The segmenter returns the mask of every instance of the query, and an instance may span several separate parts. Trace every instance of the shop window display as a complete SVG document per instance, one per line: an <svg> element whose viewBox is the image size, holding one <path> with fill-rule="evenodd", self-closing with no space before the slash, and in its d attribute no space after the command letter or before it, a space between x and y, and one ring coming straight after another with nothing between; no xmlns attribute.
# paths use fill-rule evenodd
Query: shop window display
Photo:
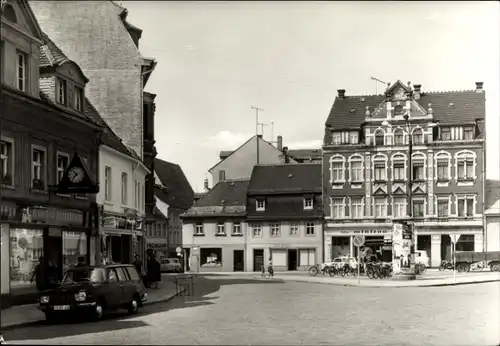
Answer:
<svg viewBox="0 0 500 346"><path fill-rule="evenodd" d="M203 268L214 268L221 267L222 265L222 249L220 248L202 248L200 252L200 256L201 266Z"/></svg>
<svg viewBox="0 0 500 346"><path fill-rule="evenodd" d="M75 266L78 262L78 257L83 256L87 262L87 237L85 233L81 232L64 231L62 235L63 237L63 271L65 272L70 267Z"/></svg>
<svg viewBox="0 0 500 346"><path fill-rule="evenodd" d="M43 230L21 229L11 229L10 236L10 245L11 249L10 254L10 265L11 269L10 274L11 288L13 292L18 288L31 288L36 289L36 284L33 278L35 269L39 262L39 258L43 257Z"/></svg>

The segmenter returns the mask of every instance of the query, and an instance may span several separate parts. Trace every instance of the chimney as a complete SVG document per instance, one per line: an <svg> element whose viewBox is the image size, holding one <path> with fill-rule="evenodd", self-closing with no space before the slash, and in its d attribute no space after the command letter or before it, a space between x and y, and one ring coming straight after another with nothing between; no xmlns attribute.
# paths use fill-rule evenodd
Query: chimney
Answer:
<svg viewBox="0 0 500 346"><path fill-rule="evenodd" d="M208 178L205 178L204 181L204 192L208 192L209 191Z"/></svg>
<svg viewBox="0 0 500 346"><path fill-rule="evenodd" d="M413 93L414 97L415 100L419 100L420 99L421 91L421 85L419 84L415 84L413 85L414 89Z"/></svg>
<svg viewBox="0 0 500 346"><path fill-rule="evenodd" d="M475 83L476 85L476 92L483 92L483 84L485 83L481 82L477 82Z"/></svg>
<svg viewBox="0 0 500 346"><path fill-rule="evenodd" d="M287 153L288 151L288 147L283 147L282 152L284 160L284 163L287 164L289 163L289 157Z"/></svg>
<svg viewBox="0 0 500 346"><path fill-rule="evenodd" d="M343 89L336 90L338 91L338 97L341 98L345 98L345 91L347 90Z"/></svg>
<svg viewBox="0 0 500 346"><path fill-rule="evenodd" d="M283 139L281 135L278 135L277 138L277 149L280 151L282 151L283 147L282 146L283 142L282 144Z"/></svg>

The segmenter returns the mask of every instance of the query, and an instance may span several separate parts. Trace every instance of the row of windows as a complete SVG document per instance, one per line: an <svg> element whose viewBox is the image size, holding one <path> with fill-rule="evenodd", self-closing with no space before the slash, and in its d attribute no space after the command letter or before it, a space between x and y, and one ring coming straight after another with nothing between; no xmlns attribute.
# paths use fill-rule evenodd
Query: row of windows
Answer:
<svg viewBox="0 0 500 346"><path fill-rule="evenodd" d="M44 146L32 145L31 156L31 189L39 191L46 191L48 185L47 158L47 150ZM4 138L1 141L0 154L1 184L5 186L14 187L15 168L14 161L14 140L9 138ZM57 151L56 154L56 168L54 166L57 183L61 180L70 162L70 156L69 154ZM86 198L86 194L78 194L77 196L81 198ZM86 165L87 163L87 158L82 158Z"/></svg>
<svg viewBox="0 0 500 346"><path fill-rule="evenodd" d="M306 210L312 210L313 208L314 201L312 197L304 197L303 200L303 209ZM266 200L263 198L257 198L256 201L256 211L265 211L266 205Z"/></svg>
<svg viewBox="0 0 500 346"><path fill-rule="evenodd" d="M232 224L231 235L239 236L242 235L241 224L239 223L234 223ZM227 231L226 226L224 223L218 223L217 226L216 235L222 236L226 236L227 235ZM194 234L197 235L205 235L205 232L203 223L197 223L195 226Z"/></svg>
<svg viewBox="0 0 500 346"><path fill-rule="evenodd" d="M270 236L275 237L280 237L282 234L282 228L280 223L274 223L270 225ZM252 237L261 237L263 228L262 224L256 223L251 225L252 233ZM216 230L216 235L220 236L224 236L228 235L225 223L218 223ZM238 236L242 236L241 223L232 223L231 235ZM305 225L305 235L315 235L315 224L312 222L307 222ZM289 236L299 236L299 223L295 223L290 225ZM204 227L203 223L197 223L195 226L194 234L200 236L205 234Z"/></svg>
<svg viewBox="0 0 500 346"><path fill-rule="evenodd" d="M105 166L104 175L104 197L105 201L111 202L113 199L113 180L112 167L108 166ZM134 207L139 210L143 205L145 201L145 188L143 184L136 180L134 180ZM122 205L127 206L129 202L128 185L129 182L128 173L124 172L121 172L120 188L121 194L121 198L120 200Z"/></svg>
<svg viewBox="0 0 500 346"><path fill-rule="evenodd" d="M474 152L468 151L463 151L455 154L455 176L457 180L472 180L476 178L476 156ZM448 181L452 179L452 159L451 154L444 152L439 152L434 156L435 164L435 171L434 175L438 181ZM333 183L344 183L346 180L346 162L345 157L339 155L335 155L330 158L330 181ZM364 157L358 154L355 154L348 158L348 170L350 182L362 182L365 180L364 165ZM377 154L372 159L372 179L376 181L383 181L388 180L388 159L386 155L382 154ZM391 179L395 181L405 181L407 178L407 155L400 153L391 156L392 166L392 175ZM422 153L412 153L412 168L411 170L412 180L425 180L427 177L427 156Z"/></svg>
<svg viewBox="0 0 500 346"><path fill-rule="evenodd" d="M476 215L476 195L455 195L451 196L436 196L434 200L436 211L434 214L438 217L447 217L454 215L461 217L471 217ZM336 198L330 198L331 217L341 219L348 218L359 219L370 215L365 215L365 197L346 197ZM407 216L407 201L406 197L399 197L393 196L389 198L385 197L374 197L372 201L372 211L370 214L376 218L385 218L389 216L389 210L392 210L392 216L397 218ZM412 213L411 217L426 217L427 202L425 198L421 197L416 197L411 200ZM388 201L391 201L390 206Z"/></svg>

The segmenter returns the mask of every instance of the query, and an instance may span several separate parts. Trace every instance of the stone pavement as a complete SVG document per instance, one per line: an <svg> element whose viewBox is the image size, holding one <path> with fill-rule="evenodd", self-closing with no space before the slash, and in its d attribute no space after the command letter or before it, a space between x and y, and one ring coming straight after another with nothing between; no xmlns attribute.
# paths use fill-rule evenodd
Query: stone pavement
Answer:
<svg viewBox="0 0 500 346"><path fill-rule="evenodd" d="M45 316L41 311L37 309L37 304L14 306L8 309L1 310L1 326L2 330L28 324L32 324L37 322L45 320ZM148 296L145 305L168 301L169 300L176 296L176 288L175 284L167 280L163 280L158 289L146 289Z"/></svg>

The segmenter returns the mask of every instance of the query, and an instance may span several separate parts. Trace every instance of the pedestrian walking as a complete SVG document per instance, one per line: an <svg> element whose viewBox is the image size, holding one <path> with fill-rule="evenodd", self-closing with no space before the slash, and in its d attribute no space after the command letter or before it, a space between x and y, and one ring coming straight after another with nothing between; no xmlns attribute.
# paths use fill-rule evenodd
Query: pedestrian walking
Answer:
<svg viewBox="0 0 500 346"><path fill-rule="evenodd" d="M134 261L132 263L136 269L139 275L142 277L142 261L140 259L139 255L136 253L134 256Z"/></svg>
<svg viewBox="0 0 500 346"><path fill-rule="evenodd" d="M272 260L269 260L268 267L268 271L269 277L273 277L274 275L274 271L272 265Z"/></svg>
<svg viewBox="0 0 500 346"><path fill-rule="evenodd" d="M83 256L79 256L77 259L78 262L77 263L75 266L76 267L82 267L87 266L85 262L85 257Z"/></svg>

